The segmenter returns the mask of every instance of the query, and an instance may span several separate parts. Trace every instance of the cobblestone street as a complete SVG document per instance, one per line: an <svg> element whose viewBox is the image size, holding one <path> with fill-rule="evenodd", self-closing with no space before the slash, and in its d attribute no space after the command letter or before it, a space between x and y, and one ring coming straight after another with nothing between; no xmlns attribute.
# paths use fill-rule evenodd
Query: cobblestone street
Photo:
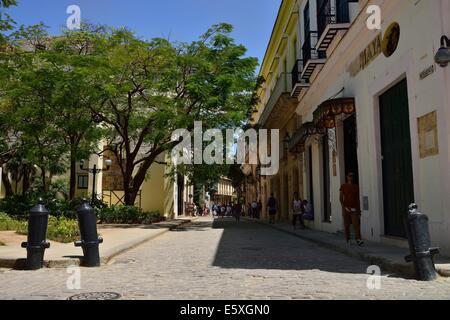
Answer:
<svg viewBox="0 0 450 320"><path fill-rule="evenodd" d="M327 250L295 237L252 222L242 222L238 224L228 219L219 219L214 222L207 218L202 218L190 224L161 236L115 258L109 265L96 269L81 268L81 290L68 290L65 285L69 275L65 269L45 269L34 272L0 269L0 299L66 299L73 294L95 292L117 292L125 299L317 299L450 299L450 280L442 279L432 283L424 283L384 274L381 278L381 290L368 290L367 285L367 264L336 252Z"/></svg>

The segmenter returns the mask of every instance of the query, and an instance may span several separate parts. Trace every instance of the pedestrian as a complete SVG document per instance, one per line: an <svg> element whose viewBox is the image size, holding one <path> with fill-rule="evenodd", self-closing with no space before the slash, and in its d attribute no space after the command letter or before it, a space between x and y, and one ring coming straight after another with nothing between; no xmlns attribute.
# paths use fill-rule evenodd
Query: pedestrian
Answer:
<svg viewBox="0 0 450 320"><path fill-rule="evenodd" d="M277 201L272 192L271 195L269 199L267 204L269 215L269 224L275 224L275 219L277 212Z"/></svg>
<svg viewBox="0 0 450 320"><path fill-rule="evenodd" d="M251 218L252 214L252 210L251 203L248 203L247 206L247 214L248 218L252 219Z"/></svg>
<svg viewBox="0 0 450 320"><path fill-rule="evenodd" d="M258 206L257 211L258 213L256 219L258 219L259 220L262 213L263 205L262 206L262 202L260 199L258 202Z"/></svg>
<svg viewBox="0 0 450 320"><path fill-rule="evenodd" d="M224 218L226 213L226 207L223 203L220 208L221 213L221 217Z"/></svg>
<svg viewBox="0 0 450 320"><path fill-rule="evenodd" d="M344 220L345 237L348 244L351 244L350 233L350 225L354 225L355 235L356 241L358 246L363 246L364 242L362 241L360 225L361 223L361 214L359 194L359 186L354 181L354 173L348 172L346 179L346 183L341 186L340 191L340 200L342 207L343 220Z"/></svg>
<svg viewBox="0 0 450 320"><path fill-rule="evenodd" d="M232 210L233 206L232 203L229 203L227 207L226 208L226 215L229 216L227 217L232 216Z"/></svg>
<svg viewBox="0 0 450 320"><path fill-rule="evenodd" d="M312 205L307 201L309 200L303 200L303 204L302 209L303 212L302 217L303 221L308 220L313 221L314 219L314 213Z"/></svg>
<svg viewBox="0 0 450 320"><path fill-rule="evenodd" d="M242 206L238 201L238 203L234 205L233 210L233 214L236 220L236 222L240 222L240 219L242 211Z"/></svg>
<svg viewBox="0 0 450 320"><path fill-rule="evenodd" d="M255 199L252 203L252 218L255 219L258 215L258 205L256 200Z"/></svg>
<svg viewBox="0 0 450 320"><path fill-rule="evenodd" d="M216 203L214 203L212 207L212 209L213 217L218 215L218 207Z"/></svg>
<svg viewBox="0 0 450 320"><path fill-rule="evenodd" d="M298 218L300 221L300 225L301 229L305 229L305 227L302 215L303 215L303 202L299 197L298 191L294 193L294 198L292 206L293 210L293 224L294 230L296 230L297 222Z"/></svg>

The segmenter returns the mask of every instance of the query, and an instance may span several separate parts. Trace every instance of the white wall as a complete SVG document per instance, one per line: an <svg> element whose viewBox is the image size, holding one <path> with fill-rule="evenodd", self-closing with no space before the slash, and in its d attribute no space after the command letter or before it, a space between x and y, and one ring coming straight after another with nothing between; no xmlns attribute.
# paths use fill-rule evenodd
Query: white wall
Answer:
<svg viewBox="0 0 450 320"><path fill-rule="evenodd" d="M430 226L434 244L442 247L444 252L450 255L450 196L450 174L449 170L450 158L450 112L449 107L450 67L444 69L437 67L436 72L425 79L420 81L419 75L422 71L434 63L434 55L439 46L439 40L442 34L450 35L450 5L448 1L394 1L380 0L375 2L382 6L383 17L382 34L393 20L399 23L401 30L401 36L399 46L394 55L388 58L382 54L353 79L345 69L376 36L376 31L370 31L363 26L364 16L360 16L352 31L347 34L336 49L329 62L320 73L312 87L300 103L297 111L307 121L312 120L312 113L316 107L345 87L344 93L340 96L354 96L356 101L358 132L358 149L361 195L369 197L369 210L363 213L362 222L362 230L364 238L379 241L384 233L383 220L382 176L380 152L378 105L378 96L406 76L408 80L408 86L415 196L421 210L430 216ZM420 159L419 154L417 118L435 110L438 114L439 146L440 152L438 156ZM321 176L317 168L314 173L315 179L316 228L322 230L330 228L332 232L343 229L339 211L339 185L343 182L342 171L339 164L344 159L339 155L338 160L338 177L332 177L331 189L332 193L333 221L332 226L320 222L322 214L316 210L322 205L321 192ZM315 167L320 167L319 149L314 148L314 158ZM305 186L309 185L305 174Z"/></svg>

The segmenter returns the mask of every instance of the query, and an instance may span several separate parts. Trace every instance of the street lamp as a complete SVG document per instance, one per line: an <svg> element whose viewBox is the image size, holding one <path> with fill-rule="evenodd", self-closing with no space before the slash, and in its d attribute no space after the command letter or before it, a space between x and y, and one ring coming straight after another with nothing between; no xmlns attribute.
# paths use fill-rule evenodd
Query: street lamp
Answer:
<svg viewBox="0 0 450 320"><path fill-rule="evenodd" d="M435 56L435 62L441 66L442 68L447 67L450 62L450 41L447 36L443 35L441 38L441 47L438 51Z"/></svg>
<svg viewBox="0 0 450 320"><path fill-rule="evenodd" d="M84 168L85 160L81 161L80 165L80 169L83 171L90 173L93 175L93 179L92 196L92 204L94 204L97 197L96 192L96 175L102 172L104 172L109 171L112 164L112 160L110 159L106 159L108 160L105 160L106 169L99 169L95 163L93 167L94 168Z"/></svg>

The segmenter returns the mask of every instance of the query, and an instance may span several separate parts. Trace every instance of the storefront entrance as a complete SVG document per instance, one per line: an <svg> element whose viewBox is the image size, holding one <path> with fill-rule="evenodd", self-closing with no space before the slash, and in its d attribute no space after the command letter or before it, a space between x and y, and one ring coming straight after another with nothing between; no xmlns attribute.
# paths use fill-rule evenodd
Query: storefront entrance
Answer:
<svg viewBox="0 0 450 320"><path fill-rule="evenodd" d="M343 121L344 137L344 150L345 172L345 177L350 172L354 174L355 178L355 183L359 184L359 171L358 167L357 144L357 135L356 116L357 115L353 114Z"/></svg>
<svg viewBox="0 0 450 320"><path fill-rule="evenodd" d="M408 97L407 82L405 79L380 97L380 125L382 156L383 180L384 214L385 235L405 238L406 234L404 226L404 219L407 217L408 207L414 200L413 174L412 163Z"/></svg>

